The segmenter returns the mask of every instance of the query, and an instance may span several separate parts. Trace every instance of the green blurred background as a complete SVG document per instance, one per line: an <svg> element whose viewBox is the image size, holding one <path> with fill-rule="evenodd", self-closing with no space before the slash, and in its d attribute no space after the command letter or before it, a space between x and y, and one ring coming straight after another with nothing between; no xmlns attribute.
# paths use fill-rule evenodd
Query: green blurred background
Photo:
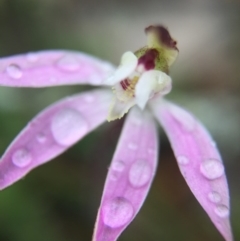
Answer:
<svg viewBox="0 0 240 241"><path fill-rule="evenodd" d="M128 50L135 50L144 45L146 41L143 29L148 25L162 23L168 27L172 36L178 41L180 56L170 72L174 82L173 92L167 97L190 109L207 127L217 142L225 163L231 196L232 213L231 218L235 240L240 240L240 111L240 0L204 0L200 1L188 0L144 0L129 1L105 0L101 1L87 0L0 0L0 57L25 52L46 49L73 49L89 53L112 62L117 65L122 53ZM80 241L91 240L92 232L107 170L123 124L123 120L103 125L55 160L34 170L26 178L10 187L0 193L0 241ZM179 241L224 241L193 196L180 174L167 138L161 130L161 147L159 168L148 197L139 215L119 239L121 241L154 241L158 240ZM65 96L85 90L85 86L35 89L15 89L0 87L0 153L3 153L11 141L33 116L49 104Z"/></svg>

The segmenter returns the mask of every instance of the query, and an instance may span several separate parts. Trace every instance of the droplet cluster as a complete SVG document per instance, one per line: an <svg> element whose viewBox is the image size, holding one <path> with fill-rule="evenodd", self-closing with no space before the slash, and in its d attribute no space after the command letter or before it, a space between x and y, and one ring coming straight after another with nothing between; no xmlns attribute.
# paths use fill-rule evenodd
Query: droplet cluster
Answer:
<svg viewBox="0 0 240 241"><path fill-rule="evenodd" d="M18 136L2 157L1 167L5 177L0 184L0 188L3 188L18 180L27 174L31 169L52 159L74 144L84 136L88 132L105 120L107 109L108 100L110 99L110 94L108 97L108 92L100 90L102 91L90 91L85 94L76 95L62 100L45 110L33 119ZM99 103L102 113L99 114L99 110L94 109L95 101L100 101L101 99L104 103ZM114 167L118 170L122 169L122 163L120 163Z"/></svg>
<svg viewBox="0 0 240 241"><path fill-rule="evenodd" d="M152 169L150 165L147 160L141 159L137 159L131 163L129 168L128 166L129 164L122 160L114 160L111 165L111 169L110 174L111 180L116 181L123 175L127 175L129 183L134 189L139 188L145 185L151 180L152 174ZM103 216L103 220L106 225L112 228L116 228L122 226L130 221L134 214L134 210L130 200L128 200L124 197L116 197L111 200L105 203L102 210ZM129 149L136 150L135 148L131 148Z"/></svg>
<svg viewBox="0 0 240 241"><path fill-rule="evenodd" d="M107 180L108 190L105 198L102 204L101 213L102 220L105 227L110 227L112 231L117 228L122 228L132 220L139 208L138 200L143 193L145 193L154 174L153 160L151 159L155 158L156 152L155 144L150 141L139 136L130 136L123 134L125 139L121 141L119 154L115 155L110 167ZM138 112L134 113L128 121L129 130L123 132L129 133L130 129L134 133L143 133L135 130L141 130L146 128L143 116ZM142 158L140 153L145 153L142 155L146 158ZM102 237L106 237L105 233Z"/></svg>
<svg viewBox="0 0 240 241"><path fill-rule="evenodd" d="M23 86L47 86L66 83L74 83L87 82L92 84L97 85L101 84L104 79L112 72L113 68L110 64L102 62L83 54L79 53L70 52L62 51L49 51L48 53L40 52L32 52L25 54L27 55L20 56L11 60L9 58L9 63L4 66L4 73L12 80L20 80L19 83L15 82L11 85L16 86L20 85ZM7 80L9 84L9 79Z"/></svg>
<svg viewBox="0 0 240 241"><path fill-rule="evenodd" d="M200 168L199 170L200 172L203 177L210 181L214 181L220 178L224 175L224 167L221 161L214 159L210 158L210 159L205 160L200 164ZM214 210L215 214L222 218L227 217L229 214L229 208L225 205L221 204L222 198L219 192L215 191L210 191L207 196L207 198L210 202L214 204ZM182 167L186 166L190 163L190 159L184 155L180 155L176 157L177 161L181 168ZM182 170L182 172L185 176L186 179L187 177L185 171Z"/></svg>

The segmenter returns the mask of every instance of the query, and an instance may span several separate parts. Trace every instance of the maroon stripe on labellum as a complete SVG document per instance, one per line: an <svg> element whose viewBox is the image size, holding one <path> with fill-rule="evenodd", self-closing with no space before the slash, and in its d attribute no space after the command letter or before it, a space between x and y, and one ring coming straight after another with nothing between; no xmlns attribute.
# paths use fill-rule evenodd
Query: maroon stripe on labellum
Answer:
<svg viewBox="0 0 240 241"><path fill-rule="evenodd" d="M127 90L127 89L130 84L127 79L124 80L120 82L120 83L123 89L126 90Z"/></svg>
<svg viewBox="0 0 240 241"><path fill-rule="evenodd" d="M162 44L166 45L168 47L178 50L177 45L176 47L177 43L173 38L172 40L172 38L169 33L169 32L165 27L161 25L155 26L152 25L148 27L145 30L146 34L147 33L151 31L155 31L158 35L158 37Z"/></svg>
<svg viewBox="0 0 240 241"><path fill-rule="evenodd" d="M155 61L158 57L159 56L159 52L155 49L151 49L147 50L145 54L139 58L138 63L138 65L142 64L142 66L143 64L146 70L150 70L155 68Z"/></svg>

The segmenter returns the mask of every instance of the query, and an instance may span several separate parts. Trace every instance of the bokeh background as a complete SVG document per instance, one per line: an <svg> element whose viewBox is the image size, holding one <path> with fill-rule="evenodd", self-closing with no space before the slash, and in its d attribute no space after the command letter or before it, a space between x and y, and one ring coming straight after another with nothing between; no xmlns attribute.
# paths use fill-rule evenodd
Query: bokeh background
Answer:
<svg viewBox="0 0 240 241"><path fill-rule="evenodd" d="M110 61L117 65L123 52L144 46L146 41L143 29L148 25L161 23L168 26L172 36L176 38L180 52L179 58L170 72L174 82L173 91L168 97L189 109L205 124L215 138L224 160L230 189L232 211L231 218L235 240L240 240L240 82L240 2L236 0L178 0L144 0L129 1L105 0L101 1L87 0L0 0L0 57L25 52L46 49L70 49L82 51ZM55 160L32 171L27 177L0 193L0 241L82 241L91 240L92 232L107 170L123 124L123 119L112 123L103 125ZM139 215L119 239L121 241L145 240L152 241L158 240L179 241L224 241L193 196L180 174L167 138L160 128L161 140L160 162L156 177L147 199ZM49 104L65 96L85 90L86 86L74 86L37 89L14 89L0 86L0 154L4 151L11 141L33 116Z"/></svg>

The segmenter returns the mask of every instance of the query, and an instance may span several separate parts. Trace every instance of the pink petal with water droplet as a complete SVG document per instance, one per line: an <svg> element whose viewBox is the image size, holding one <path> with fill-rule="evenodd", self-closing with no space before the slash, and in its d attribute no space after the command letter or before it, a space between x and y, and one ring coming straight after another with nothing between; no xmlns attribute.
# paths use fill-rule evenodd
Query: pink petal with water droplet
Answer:
<svg viewBox="0 0 240 241"><path fill-rule="evenodd" d="M147 111L143 112L136 108L131 110L131 111L127 118L116 150L111 164L108 173L98 214L93 239L95 241L115 241L123 231L130 223L138 212L144 201L148 192L157 167L157 153L158 147L156 127L151 115Z"/></svg>
<svg viewBox="0 0 240 241"><path fill-rule="evenodd" d="M0 162L0 190L10 185L23 177L34 168L54 158L66 150L88 133L105 121L107 115L109 103L111 100L111 93L107 90L95 90L76 95L63 99L44 110L34 118L16 138L3 155Z"/></svg>
<svg viewBox="0 0 240 241"><path fill-rule="evenodd" d="M0 85L18 87L41 87L62 85L83 84L100 85L104 80L107 77L114 71L114 67L109 63L80 52L66 51L57 50L55 51L43 51L17 55L8 57L0 58Z"/></svg>
<svg viewBox="0 0 240 241"><path fill-rule="evenodd" d="M206 129L189 113L185 110L167 101L162 101L160 102L155 102L152 106L158 120L160 121L168 136L181 172L191 190L199 202L205 210L214 224L223 236L226 241L233 241L229 218L229 210L230 212L228 187L223 165L220 154L215 146L213 141Z"/></svg>

